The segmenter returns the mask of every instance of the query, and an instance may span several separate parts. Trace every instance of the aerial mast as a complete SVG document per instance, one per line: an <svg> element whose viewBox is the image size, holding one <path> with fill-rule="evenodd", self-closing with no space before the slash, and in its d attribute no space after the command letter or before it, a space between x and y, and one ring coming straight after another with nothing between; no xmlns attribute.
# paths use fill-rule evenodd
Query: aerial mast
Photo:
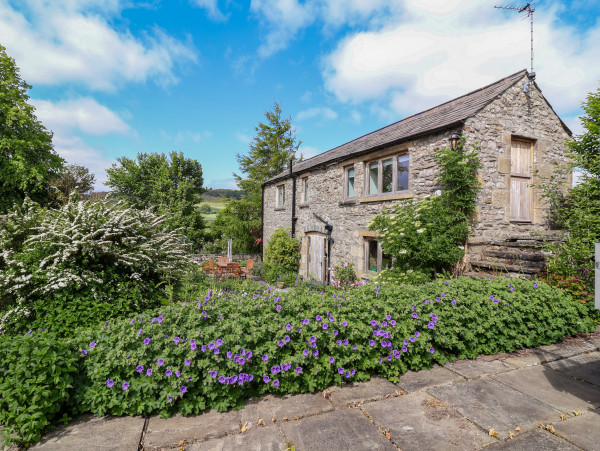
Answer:
<svg viewBox="0 0 600 451"><path fill-rule="evenodd" d="M528 17L530 17L530 23L531 45L530 49L531 55L531 71L529 75L533 79L535 76L533 60L534 59L533 40L533 14L535 10L532 3L528 3L522 7L506 6L494 6L494 8L501 9L518 11L520 13L526 12Z"/></svg>

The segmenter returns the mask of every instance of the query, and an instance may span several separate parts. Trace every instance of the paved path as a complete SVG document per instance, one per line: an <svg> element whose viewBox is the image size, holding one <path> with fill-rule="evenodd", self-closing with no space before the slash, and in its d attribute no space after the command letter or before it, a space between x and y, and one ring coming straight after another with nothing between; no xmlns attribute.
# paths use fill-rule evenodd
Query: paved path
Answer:
<svg viewBox="0 0 600 451"><path fill-rule="evenodd" d="M297 451L308 450L463 450L487 448L491 450L600 450L600 329L597 333L577 336L555 345L455 362L428 370L405 373L397 385L377 377L368 382L329 388L323 393L277 397L271 395L249 401L243 410L223 413L212 411L193 417L175 416L169 419L133 417L111 418L82 417L48 434L33 448L43 450L157 450L170 449L190 451L219 450L285 450L294 446Z"/></svg>

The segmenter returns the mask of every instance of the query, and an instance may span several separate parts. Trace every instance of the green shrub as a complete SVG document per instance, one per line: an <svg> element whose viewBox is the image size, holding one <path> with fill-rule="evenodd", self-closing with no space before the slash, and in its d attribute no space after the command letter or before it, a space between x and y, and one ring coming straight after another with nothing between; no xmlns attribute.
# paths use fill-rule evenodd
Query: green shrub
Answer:
<svg viewBox="0 0 600 451"><path fill-rule="evenodd" d="M9 214L6 222L0 222L0 248L4 250L0 256L0 333L16 334L34 327L42 327L68 334L73 326L92 325L111 317L142 310L158 303L160 298L165 296L164 285L182 277L188 265L187 249L176 232L166 232L162 226L163 219L149 211L126 208L122 203L98 202L77 202L73 198L58 210L43 210L29 200Z"/></svg>
<svg viewBox="0 0 600 451"><path fill-rule="evenodd" d="M264 256L264 261L262 271L262 276L265 281L272 283L279 281L289 282L297 280L297 275L300 256L300 244L299 240L290 236L288 230L279 227L272 235L265 249Z"/></svg>
<svg viewBox="0 0 600 451"><path fill-rule="evenodd" d="M47 332L30 332L30 334L14 337L0 336L0 424L4 425L3 435L4 445L13 443L28 446L40 439L40 435L48 430L54 424L61 422L65 423L70 419L68 409L71 399L74 376L78 371L78 354L67 341Z"/></svg>
<svg viewBox="0 0 600 451"><path fill-rule="evenodd" d="M373 281L377 283L390 283L400 285L418 285L430 282L432 279L431 274L418 270L398 268L391 268L391 269L382 271Z"/></svg>
<svg viewBox="0 0 600 451"><path fill-rule="evenodd" d="M353 263L347 264L349 263L338 262L336 265L329 269L330 275L330 282L334 287L339 288L349 288L356 285L357 279L356 272Z"/></svg>

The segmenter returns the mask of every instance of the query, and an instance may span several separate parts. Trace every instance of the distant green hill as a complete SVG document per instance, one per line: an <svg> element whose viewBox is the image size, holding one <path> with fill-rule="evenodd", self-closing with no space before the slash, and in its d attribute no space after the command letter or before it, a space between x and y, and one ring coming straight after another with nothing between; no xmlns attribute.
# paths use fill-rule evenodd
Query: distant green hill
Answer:
<svg viewBox="0 0 600 451"><path fill-rule="evenodd" d="M228 189L214 189L208 188L206 192L202 195L205 199L212 198L220 198L225 197L223 198L238 200L242 197L244 193L240 190Z"/></svg>
<svg viewBox="0 0 600 451"><path fill-rule="evenodd" d="M205 220L207 225L210 226L215 219L218 212L224 208L228 199L239 200L243 196L243 192L240 190L226 189L209 189L202 195L203 202L198 205ZM210 208L210 214L208 211Z"/></svg>

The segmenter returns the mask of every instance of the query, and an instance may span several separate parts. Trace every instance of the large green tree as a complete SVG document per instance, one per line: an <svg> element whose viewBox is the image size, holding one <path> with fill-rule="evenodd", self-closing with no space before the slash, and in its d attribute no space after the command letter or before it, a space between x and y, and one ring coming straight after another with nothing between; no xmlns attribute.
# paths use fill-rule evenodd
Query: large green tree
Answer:
<svg viewBox="0 0 600 451"><path fill-rule="evenodd" d="M290 160L294 163L302 159L302 155L298 152L301 141L297 140L291 117L284 117L279 103L275 102L272 109L265 113L266 123L261 122L255 127L256 135L250 143L248 154L236 154L241 174L233 173L238 186L245 194L241 200L228 202L228 206L219 213L213 225L214 233L223 238L233 238L234 252L246 252L257 250L261 232L261 204L262 184L289 167Z"/></svg>
<svg viewBox="0 0 600 451"><path fill-rule="evenodd" d="M4 47L0 45L0 213L6 213L15 203L20 204L23 200L27 196L43 204L47 202L49 182L55 178L63 166L64 162L53 149L52 136L35 116L35 108L28 103L29 97L27 91L32 87L21 79L14 59L7 55Z"/></svg>
<svg viewBox="0 0 600 451"><path fill-rule="evenodd" d="M118 163L107 169L108 179L106 183L112 190L111 195L127 201L137 208L141 209L155 207L159 213L167 216L168 223L175 228L183 228L183 233L191 240L194 250L199 250L204 240L204 221L196 206L202 201L203 185L203 176L201 164L196 160L184 157L182 152L172 152L168 155L161 153L139 153L136 160L124 157L118 158Z"/></svg>

